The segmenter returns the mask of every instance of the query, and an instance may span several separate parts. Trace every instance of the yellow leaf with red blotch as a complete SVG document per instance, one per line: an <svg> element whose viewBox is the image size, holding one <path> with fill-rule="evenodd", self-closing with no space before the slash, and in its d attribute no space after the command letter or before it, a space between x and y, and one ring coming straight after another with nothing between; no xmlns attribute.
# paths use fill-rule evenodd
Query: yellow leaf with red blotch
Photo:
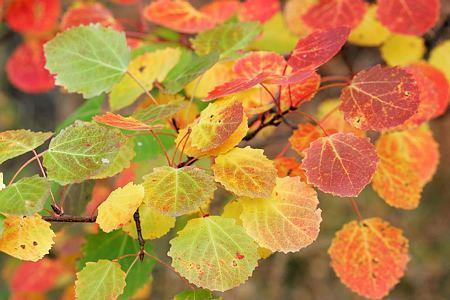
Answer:
<svg viewBox="0 0 450 300"><path fill-rule="evenodd" d="M445 40L445 41L441 43L432 50L430 54L429 63L440 70L444 73L445 73L447 79L450 83L450 40Z"/></svg>
<svg viewBox="0 0 450 300"><path fill-rule="evenodd" d="M181 50L177 48L167 48L146 53L137 57L131 61L128 67L128 72L129 72L140 81L147 90L151 90L155 80L161 82L164 80L168 73L179 61L181 54ZM133 103L138 97L144 93L143 88L130 76L126 73L119 82L114 85L109 98L109 102L113 111L123 108Z"/></svg>
<svg viewBox="0 0 450 300"><path fill-rule="evenodd" d="M130 221L133 217L134 212L136 211L141 204L144 198L144 187L141 185L136 185L132 183L128 183L124 188L119 188L113 191L108 197L98 208L98 214L96 222L104 232L109 232L118 229Z"/></svg>
<svg viewBox="0 0 450 300"><path fill-rule="evenodd" d="M286 24L291 33L298 35L301 37L305 36L313 31L313 28L309 27L303 20L302 17L309 9L312 6L318 2L318 0L288 0L285 5L283 13Z"/></svg>
<svg viewBox="0 0 450 300"><path fill-rule="evenodd" d="M289 139L292 147L298 154L302 156L304 155L303 151L309 147L312 142L325 135L324 134L321 128L310 123L304 123L299 125L297 129L293 131L293 133Z"/></svg>
<svg viewBox="0 0 450 300"><path fill-rule="evenodd" d="M354 127L345 121L343 113L338 109L340 105L339 99L330 99L324 101L319 104L317 116L320 121L321 126L326 129L328 133L341 132L346 132L355 134L357 136L364 136L364 131Z"/></svg>
<svg viewBox="0 0 450 300"><path fill-rule="evenodd" d="M225 154L220 155L215 159L215 163L212 167L214 174L215 180L223 185L228 190L239 196L244 196L257 198L260 197L270 197L272 191L275 186L275 181L277 172L272 161L265 156L262 149L254 149L248 147L244 148L235 148Z"/></svg>
<svg viewBox="0 0 450 300"><path fill-rule="evenodd" d="M278 157L274 159L274 163L277 170L278 176L280 178L289 176L290 177L294 177L299 176L301 180L301 181L306 182L306 175L301 167L301 163L300 163L293 157Z"/></svg>
<svg viewBox="0 0 450 300"><path fill-rule="evenodd" d="M270 198L240 198L243 208L241 215L242 223L248 234L256 240L258 244L273 251L280 251L285 253L298 251L303 248L308 246L318 237L321 220L321 210L317 208L319 202L315 190L310 186L305 183L301 182L299 177L287 177L283 178L277 178L275 187Z"/></svg>
<svg viewBox="0 0 450 300"><path fill-rule="evenodd" d="M175 226L175 218L170 216L163 215L153 208L149 206L145 205L141 205L139 209L141 228L142 235L144 239L149 240L155 239L164 236L169 230ZM132 220L123 226L122 230L124 231L132 237L137 239L137 235L136 226L134 220Z"/></svg>
<svg viewBox="0 0 450 300"><path fill-rule="evenodd" d="M352 30L349 36L348 41L353 44L361 46L379 46L392 34L389 30L379 22L376 16L377 6L374 4L369 6L362 20L357 27Z"/></svg>
<svg viewBox="0 0 450 300"><path fill-rule="evenodd" d="M341 230L337 232L328 251L331 258L331 263L334 270L342 282L352 290L362 296L372 299L380 299L387 295L391 289L395 286L404 275L405 268L409 260L408 251L409 245L408 241L403 235L402 230L392 226L387 222L379 218L366 219L361 222L353 221L345 225Z"/></svg>
<svg viewBox="0 0 450 300"><path fill-rule="evenodd" d="M0 240L0 250L10 255L19 259L31 261L37 261L49 253L49 251L54 243L53 238L56 236L50 227L50 223L44 221L40 215L37 214L32 216L8 216L4 221L4 230Z"/></svg>
<svg viewBox="0 0 450 300"><path fill-rule="evenodd" d="M420 61L424 54L426 50L425 43L423 38L417 36L403 35L392 35L386 40L380 49L381 51L381 55L388 65L393 66L403 66Z"/></svg>

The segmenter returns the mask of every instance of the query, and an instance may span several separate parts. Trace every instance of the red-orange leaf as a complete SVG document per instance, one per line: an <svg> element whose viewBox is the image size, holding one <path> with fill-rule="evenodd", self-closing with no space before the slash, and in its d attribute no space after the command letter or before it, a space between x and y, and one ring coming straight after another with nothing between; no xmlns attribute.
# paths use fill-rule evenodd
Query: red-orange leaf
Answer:
<svg viewBox="0 0 450 300"><path fill-rule="evenodd" d="M60 4L60 0L14 0L9 2L8 9L6 13L6 19L9 26L15 31L34 34L45 32L50 30L55 27L61 10Z"/></svg>
<svg viewBox="0 0 450 300"><path fill-rule="evenodd" d="M256 21L265 22L269 20L276 13L280 10L280 0L247 0L242 3L239 12L240 19L246 21Z"/></svg>
<svg viewBox="0 0 450 300"><path fill-rule="evenodd" d="M316 31L305 37L299 40L288 61L288 64L294 69L308 69L313 70L329 61L331 59L337 54L345 43L351 30L346 27L337 27L322 31Z"/></svg>
<svg viewBox="0 0 450 300"><path fill-rule="evenodd" d="M71 8L66 11L62 18L61 26L63 30L73 27L81 25L86 25L98 23L105 27L109 27L110 26L116 29L121 29L120 25L114 18L111 12L105 7L99 3L82 3Z"/></svg>
<svg viewBox="0 0 450 300"><path fill-rule="evenodd" d="M17 47L7 61L6 70L9 79L12 84L21 90L28 93L39 93L51 90L54 86L54 80L48 71L44 68L45 64L45 59L43 51L43 44L39 42L27 42L29 43L24 43Z"/></svg>
<svg viewBox="0 0 450 300"><path fill-rule="evenodd" d="M320 75L314 72L310 77L305 80L301 82L285 86L282 87L280 99L282 111L292 107L297 107L302 104L312 99L315 95L320 85L321 79Z"/></svg>
<svg viewBox="0 0 450 300"><path fill-rule="evenodd" d="M132 117L125 117L121 115L109 112L108 112L103 115L99 116L93 116L93 120L99 123L113 127L122 129L126 130L139 131L147 131L157 129L163 127L163 125L149 125L142 122Z"/></svg>
<svg viewBox="0 0 450 300"><path fill-rule="evenodd" d="M404 123L408 119L417 112L419 104L419 91L416 82L409 73L402 69L395 67L394 68L377 66L370 69L362 71L355 75L350 85L343 90L341 97L342 103L340 108L343 113L346 120L355 127L365 130L380 130L392 128Z"/></svg>
<svg viewBox="0 0 450 300"><path fill-rule="evenodd" d="M377 16L381 23L387 27L392 31L398 33L414 35L422 35L434 26L438 19L440 8L440 0L378 0L378 5Z"/></svg>
<svg viewBox="0 0 450 300"><path fill-rule="evenodd" d="M154 23L174 30L179 32L188 33L197 33L214 27L217 22L212 18L206 14L195 9L188 1L182 0L158 0L145 7L143 13L146 19Z"/></svg>
<svg viewBox="0 0 450 300"><path fill-rule="evenodd" d="M372 299L378 299L382 298L388 294L389 290L395 286L403 276L407 264L409 260L408 252L409 244L407 239L403 235L402 230L392 226L387 222L379 218L366 219L359 223L356 220L346 224L341 230L337 232L330 248L328 252L331 258L331 263L334 270L343 283L355 292L365 297Z"/></svg>
<svg viewBox="0 0 450 300"><path fill-rule="evenodd" d="M301 167L301 163L298 162L296 158L292 157L278 157L274 159L274 163L276 170L277 168L277 173L280 178L289 176L290 177L294 177L299 176L302 182L306 182L306 176L302 168Z"/></svg>
<svg viewBox="0 0 450 300"><path fill-rule="evenodd" d="M221 23L227 20L234 15L240 6L240 2L236 0L216 0L201 7L200 11L205 14L212 19L219 23Z"/></svg>
<svg viewBox="0 0 450 300"><path fill-rule="evenodd" d="M310 146L305 152L305 156L302 166L305 171L309 183L313 184L321 190L325 192L344 197L354 197L358 195L371 180L376 168L378 159L376 153L374 145L370 143L369 138L358 137L351 133L337 133L332 135L320 138L310 144Z"/></svg>
<svg viewBox="0 0 450 300"><path fill-rule="evenodd" d="M302 17L303 21L309 26L313 28L324 29L340 26L345 26L351 28L355 28L361 21L366 11L368 5L362 0L320 0L317 4L312 6Z"/></svg>
<svg viewBox="0 0 450 300"><path fill-rule="evenodd" d="M273 74L282 74L285 68L286 64L284 57L274 52L260 51L254 51L256 52L251 52L243 58L240 59L235 63L234 68L235 73L240 77L250 79L252 79L262 73Z"/></svg>
<svg viewBox="0 0 450 300"><path fill-rule="evenodd" d="M303 151L310 147L311 143L324 135L323 131L319 127L314 125L310 123L305 123L303 124L299 124L298 129L294 130L292 136L288 139L292 147L299 155L304 156Z"/></svg>
<svg viewBox="0 0 450 300"><path fill-rule="evenodd" d="M17 292L45 292L53 287L58 277L61 273L62 269L60 265L56 260L52 260L47 258L44 258L36 262L24 262L20 264L14 272L10 286L12 291Z"/></svg>
<svg viewBox="0 0 450 300"><path fill-rule="evenodd" d="M203 101L209 101L218 98L245 90L250 88L260 83L262 83L267 76L267 74L262 73L252 79L240 78L230 82L221 85L214 88Z"/></svg>

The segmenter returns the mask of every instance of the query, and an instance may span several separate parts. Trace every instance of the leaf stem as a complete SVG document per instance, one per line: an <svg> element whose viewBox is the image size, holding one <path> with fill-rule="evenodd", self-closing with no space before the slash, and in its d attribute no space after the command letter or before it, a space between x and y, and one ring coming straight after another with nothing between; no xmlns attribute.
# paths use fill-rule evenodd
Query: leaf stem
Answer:
<svg viewBox="0 0 450 300"><path fill-rule="evenodd" d="M23 164L16 172L8 184L9 187L14 181L22 170L27 166L33 162L35 160L42 156L46 151L43 151L42 153L35 155L30 159Z"/></svg>
<svg viewBox="0 0 450 300"><path fill-rule="evenodd" d="M171 161L169 157L168 152L166 148L158 136L157 136L151 129L150 132L157 142L158 143L166 158L168 165L171 166Z"/></svg>
<svg viewBox="0 0 450 300"><path fill-rule="evenodd" d="M129 273L139 258L139 256L136 256L132 263L131 264L126 272L125 277L127 277Z"/></svg>
<svg viewBox="0 0 450 300"><path fill-rule="evenodd" d="M355 202L354 198L350 198L350 201L353 209L357 215L358 219L358 222L362 222L363 220L363 218L356 201Z"/></svg>
<svg viewBox="0 0 450 300"><path fill-rule="evenodd" d="M63 214L63 212L59 206L56 202L55 198L51 189L51 187L50 186L49 191L52 201L52 207L57 214ZM43 177L46 178L47 178L47 176L39 157L38 154L34 148L32 151L35 157L38 164Z"/></svg>
<svg viewBox="0 0 450 300"><path fill-rule="evenodd" d="M347 82L351 79L350 78L349 76L325 76L321 78L321 82L324 83L324 82L337 81L342 81Z"/></svg>
<svg viewBox="0 0 450 300"><path fill-rule="evenodd" d="M159 104L156 100L151 94L145 87L142 82L129 71L126 71L126 75L127 74L143 89L146 94L154 103L154 104L159 105Z"/></svg>
<svg viewBox="0 0 450 300"><path fill-rule="evenodd" d="M317 92L322 91L328 89L340 87L344 87L348 86L348 83L333 83L331 84L325 85L318 88L317 91Z"/></svg>

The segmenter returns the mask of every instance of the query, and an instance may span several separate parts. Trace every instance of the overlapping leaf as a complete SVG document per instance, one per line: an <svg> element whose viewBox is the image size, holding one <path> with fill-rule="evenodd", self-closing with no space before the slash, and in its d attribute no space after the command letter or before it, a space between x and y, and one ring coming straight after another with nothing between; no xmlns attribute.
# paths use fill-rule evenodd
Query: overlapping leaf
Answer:
<svg viewBox="0 0 450 300"><path fill-rule="evenodd" d="M6 16L6 20L9 26L15 31L23 33L37 34L46 32L56 27L61 8L60 0L17 0L15 1L11 1L7 7Z"/></svg>
<svg viewBox="0 0 450 300"><path fill-rule="evenodd" d="M402 231L379 218L366 219L359 223L355 221L346 224L341 230L337 232L331 246L328 251L331 258L332 267L343 283L358 294L367 298L376 299L380 299L387 295L390 289L395 286L403 275L408 261L408 240L403 236Z"/></svg>
<svg viewBox="0 0 450 300"><path fill-rule="evenodd" d="M257 265L257 245L241 226L235 224L235 220L216 216L209 216L211 217L199 218L190 220L174 239L170 241L171 247L168 254L172 259L172 266L184 277L194 284L211 290L224 291L228 290L241 284L250 276Z"/></svg>
<svg viewBox="0 0 450 300"><path fill-rule="evenodd" d="M64 30L68 29L75 26L84 25L95 24L97 23L105 27L112 27L119 30L121 26L119 24L114 18L113 13L100 3L77 3L67 10L62 17L61 26Z"/></svg>
<svg viewBox="0 0 450 300"><path fill-rule="evenodd" d="M406 66L406 65L418 62L421 60L426 50L424 39L420 37L415 36L401 35L391 35L383 44L381 48L381 55L388 65L393 66Z"/></svg>
<svg viewBox="0 0 450 300"><path fill-rule="evenodd" d="M201 7L200 11L205 14L210 18L214 20L219 23L221 23L231 18L236 12L240 6L240 2L237 0L228 0L224 1L220 0L215 0Z"/></svg>
<svg viewBox="0 0 450 300"><path fill-rule="evenodd" d="M446 75L447 81L449 81L450 83L450 41L448 40L445 41L438 45L432 50L430 54L429 63L435 67L440 70Z"/></svg>
<svg viewBox="0 0 450 300"><path fill-rule="evenodd" d="M125 130L136 131L149 131L164 127L161 125L149 125L142 122L138 120L133 117L125 117L119 114L112 113L107 111L104 115L96 116L92 119L98 123Z"/></svg>
<svg viewBox="0 0 450 300"><path fill-rule="evenodd" d="M301 179L301 181L306 182L306 176L303 171L301 167L301 163L299 163L295 157L287 157L281 156L283 157L278 157L274 159L274 163L275 167L277 170L278 177L282 178L285 177L289 176L290 177L294 177L299 176Z"/></svg>
<svg viewBox="0 0 450 300"><path fill-rule="evenodd" d="M174 296L173 300L218 300L221 298L217 298L213 296L212 292L207 290L201 289L197 289L193 290L190 290L179 293ZM226 1L216 1L219 2L228 2Z"/></svg>
<svg viewBox="0 0 450 300"><path fill-rule="evenodd" d="M147 107L138 110L133 113L132 117L140 121L147 124L162 120L167 119L171 117L181 111L187 106L186 102L180 101L173 101L165 104L155 105L151 105Z"/></svg>
<svg viewBox="0 0 450 300"><path fill-rule="evenodd" d="M343 90L341 96L342 103L340 109L344 114L345 120L355 127L365 130L369 129L374 130L382 130L392 128L403 123L418 111L419 103L419 91L416 83L410 74L399 68L381 67L379 64L369 70L362 71L355 75L350 85Z"/></svg>
<svg viewBox="0 0 450 300"><path fill-rule="evenodd" d="M287 26L291 32L299 36L304 36L311 33L312 29L303 21L302 17L310 8L312 6L317 3L317 0L289 0L285 2L285 6L283 11L283 15Z"/></svg>
<svg viewBox="0 0 450 300"><path fill-rule="evenodd" d="M364 131L354 127L347 123L344 118L344 114L338 109L341 102L337 99L330 99L320 103L318 107L318 117L320 121L321 126L331 133L338 132L350 132L358 136L365 136Z"/></svg>
<svg viewBox="0 0 450 300"><path fill-rule="evenodd" d="M310 77L305 80L301 82L288 85L282 87L281 92L280 98L280 103L282 110L286 110L292 107L297 107L302 104L306 102L311 100L315 95L320 85L321 79L320 75L317 73L313 73Z"/></svg>
<svg viewBox="0 0 450 300"><path fill-rule="evenodd" d="M309 148L310 144L314 141L323 136L324 134L321 128L310 123L304 123L299 125L297 129L293 131L293 133L289 139L289 141L292 147L298 154L302 156L304 155L303 151Z"/></svg>
<svg viewBox="0 0 450 300"><path fill-rule="evenodd" d="M280 10L280 2L277 0L245 0L241 5L239 11L239 16L241 20L250 21L258 21L263 23L267 21L276 13Z"/></svg>
<svg viewBox="0 0 450 300"><path fill-rule="evenodd" d="M308 182L318 187L322 191L343 197L356 197L371 180L375 172L378 159L374 146L370 143L369 139L358 137L351 133L337 133L332 135L320 138L310 144L310 146L305 152L305 157L302 164L303 169L306 171Z"/></svg>
<svg viewBox="0 0 450 300"><path fill-rule="evenodd" d="M378 21L376 14L377 10L377 5L372 3L368 8L361 22L354 28L350 34L348 39L350 43L355 44L361 46L379 46L390 36L391 32L384 26Z"/></svg>
<svg viewBox="0 0 450 300"><path fill-rule="evenodd" d="M141 227L142 231L142 235L144 239L149 240L158 238L165 235L169 230L175 226L175 218L160 213L155 209L149 206L145 205L141 205L139 209ZM136 240L137 238L136 225L133 219L130 222L123 226L123 230Z"/></svg>
<svg viewBox="0 0 450 300"><path fill-rule="evenodd" d="M103 160L104 163L108 164L108 167L100 172L93 176L92 175L92 179L101 179L111 177L117 174L130 167L131 162L134 158L136 154L134 148L134 144L133 140L129 140L122 145L119 149L118 153L112 161Z"/></svg>
<svg viewBox="0 0 450 300"><path fill-rule="evenodd" d="M27 130L22 129L18 130L13 130L7 131L0 133L0 164L7 160L23 154L28 152L38 147L44 143L48 139L52 136L52 132L34 132Z"/></svg>

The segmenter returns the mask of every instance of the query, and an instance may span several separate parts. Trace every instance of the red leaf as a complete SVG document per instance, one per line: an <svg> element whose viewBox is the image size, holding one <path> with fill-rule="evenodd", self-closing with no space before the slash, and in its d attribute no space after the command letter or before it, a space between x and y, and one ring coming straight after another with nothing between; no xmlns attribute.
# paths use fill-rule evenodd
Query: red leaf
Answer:
<svg viewBox="0 0 450 300"><path fill-rule="evenodd" d="M216 0L200 8L200 11L210 17L211 19L216 20L217 23L221 23L227 20L235 14L240 6L240 2L236 0Z"/></svg>
<svg viewBox="0 0 450 300"><path fill-rule="evenodd" d="M214 88L203 101L209 101L218 98L251 88L257 84L262 83L267 76L267 74L262 73L252 79L240 78L230 82L221 85Z"/></svg>
<svg viewBox="0 0 450 300"><path fill-rule="evenodd" d="M105 114L100 116L93 116L93 120L99 123L118 128L126 130L139 131L147 131L157 129L163 127L163 125L149 125L131 117L125 117L118 114L111 113L110 111Z"/></svg>
<svg viewBox="0 0 450 300"><path fill-rule="evenodd" d="M280 0L247 0L242 3L239 11L240 19L246 21L258 21L263 23L271 19L273 15L280 11Z"/></svg>
<svg viewBox="0 0 450 300"><path fill-rule="evenodd" d="M302 82L302 83L313 75L315 74L315 72L311 70L296 70L286 75L270 74L268 75L264 81L264 83L271 84L281 85L285 85L294 84Z"/></svg>
<svg viewBox="0 0 450 300"><path fill-rule="evenodd" d="M378 65L368 70L364 70L355 75L350 85L343 89L341 96L342 103L340 108L343 113L346 120L355 127L365 130L371 129L380 131L386 129L392 128L404 123L408 119L417 112L419 104L419 91L416 82L409 73L399 68L383 67Z"/></svg>
<svg viewBox="0 0 450 300"><path fill-rule="evenodd" d="M334 57L340 50L345 43L351 30L346 27L337 27L323 31L317 31L312 33L306 37L299 40L288 61L288 63L294 70L299 69L308 69L313 70L324 64Z"/></svg>
<svg viewBox="0 0 450 300"><path fill-rule="evenodd" d="M302 18L305 23L312 28L325 29L341 26L345 26L353 29L360 23L367 9L367 4L362 0L321 0L313 6L304 14Z"/></svg>
<svg viewBox="0 0 450 300"><path fill-rule="evenodd" d="M45 32L53 29L56 25L61 9L59 0L12 0L6 13L6 19L8 24L13 30L18 32L35 34Z"/></svg>
<svg viewBox="0 0 450 300"><path fill-rule="evenodd" d="M374 174L378 160L374 145L370 143L368 138L358 137L351 133L337 133L329 136L320 138L310 144L310 146L305 152L305 156L302 166L310 183L317 187L324 192L344 197L356 197L371 180Z"/></svg>
<svg viewBox="0 0 450 300"><path fill-rule="evenodd" d="M321 79L320 75L314 72L309 78L302 82L282 87L281 94L281 106L283 110L292 107L296 107L303 103L308 101L312 99L316 93L318 88L319 88Z"/></svg>
<svg viewBox="0 0 450 300"><path fill-rule="evenodd" d="M434 26L438 19L440 8L440 0L379 0L378 5L377 16L381 23L394 32L403 34L418 35L422 35Z"/></svg>
<svg viewBox="0 0 450 300"><path fill-rule="evenodd" d="M91 23L98 23L105 27L109 27L110 26L116 29L120 30L121 28L120 24L115 20L111 12L100 3L82 3L71 8L66 11L62 18L61 26L63 30L73 27L81 25L88 25Z"/></svg>
<svg viewBox="0 0 450 300"><path fill-rule="evenodd" d="M197 33L214 27L217 21L206 14L195 9L189 2L182 0L157 0L145 7L143 13L146 19L154 23L174 30L179 32L188 33Z"/></svg>
<svg viewBox="0 0 450 300"><path fill-rule="evenodd" d="M240 77L248 79L252 79L262 73L273 74L282 74L286 66L286 62L284 57L274 52L258 51L251 52L244 57L235 62L234 69L235 73Z"/></svg>
<svg viewBox="0 0 450 300"><path fill-rule="evenodd" d="M44 258L36 262L24 262L19 265L14 272L10 285L12 291L17 292L45 292L53 287L58 276L60 275L62 270L57 261L46 258Z"/></svg>
<svg viewBox="0 0 450 300"><path fill-rule="evenodd" d="M6 70L9 80L14 86L23 91L29 93L39 93L51 90L54 86L54 80L50 73L44 68L45 64L45 59L43 51L43 43L37 42L30 42L28 43L24 43L17 47L9 58L6 65Z"/></svg>

